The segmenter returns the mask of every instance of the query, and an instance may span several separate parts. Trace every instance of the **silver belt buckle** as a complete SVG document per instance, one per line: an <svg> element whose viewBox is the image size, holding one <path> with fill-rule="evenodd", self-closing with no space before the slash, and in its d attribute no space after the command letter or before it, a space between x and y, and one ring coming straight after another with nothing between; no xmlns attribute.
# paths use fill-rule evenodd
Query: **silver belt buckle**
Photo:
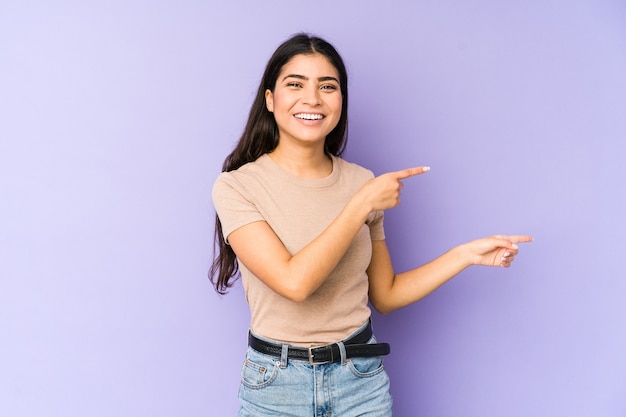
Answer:
<svg viewBox="0 0 626 417"><path fill-rule="evenodd" d="M325 346L313 347L309 347L308 349L308 353L309 363L314 366L316 365L320 365L329 363L333 362L333 353L331 345L327 345ZM324 349L324 348L328 349L330 353L330 360L316 361L314 355L313 350L318 349Z"/></svg>

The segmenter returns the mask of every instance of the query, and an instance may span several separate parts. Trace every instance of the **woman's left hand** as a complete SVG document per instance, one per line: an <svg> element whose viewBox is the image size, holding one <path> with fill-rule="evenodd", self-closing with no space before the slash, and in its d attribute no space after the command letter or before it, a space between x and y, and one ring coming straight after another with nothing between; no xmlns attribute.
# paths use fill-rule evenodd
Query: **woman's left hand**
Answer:
<svg viewBox="0 0 626 417"><path fill-rule="evenodd" d="M531 236L519 235L507 236L509 235L496 235L480 239L469 242L464 245L471 257L472 264L476 265L509 267L518 253L519 249L517 243L529 242L533 240Z"/></svg>

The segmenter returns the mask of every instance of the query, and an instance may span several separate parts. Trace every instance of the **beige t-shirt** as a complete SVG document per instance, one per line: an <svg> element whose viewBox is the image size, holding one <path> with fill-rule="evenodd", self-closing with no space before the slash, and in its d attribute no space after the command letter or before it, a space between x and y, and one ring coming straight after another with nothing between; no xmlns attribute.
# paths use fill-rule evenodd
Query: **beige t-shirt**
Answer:
<svg viewBox="0 0 626 417"><path fill-rule="evenodd" d="M333 171L328 177L321 179L306 179L295 176L282 169L266 154L232 172L222 173L215 182L213 189L213 202L221 222L225 239L235 230L247 224L258 221L266 221L281 240L290 253L295 254L325 230L345 206L349 200L364 183L373 177L372 172L355 164L333 157ZM268 287L239 262L243 286L251 313L251 330L258 335L293 345L307 346L331 343L344 339L359 328L369 317L371 312L368 305L368 279L366 273L371 257L371 240L384 240L383 211L372 212L338 265L319 288L304 302L296 303L281 296Z"/></svg>

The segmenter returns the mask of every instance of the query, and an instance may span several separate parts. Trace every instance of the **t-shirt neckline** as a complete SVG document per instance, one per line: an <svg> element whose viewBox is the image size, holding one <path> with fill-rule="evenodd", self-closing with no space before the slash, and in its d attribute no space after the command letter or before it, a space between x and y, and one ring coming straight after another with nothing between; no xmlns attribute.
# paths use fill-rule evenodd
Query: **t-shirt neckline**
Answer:
<svg viewBox="0 0 626 417"><path fill-rule="evenodd" d="M331 185L337 182L340 174L340 170L338 158L333 155L330 155L332 163L332 172L327 177L321 178L306 178L300 177L289 172L279 165L266 153L259 158L259 162L266 166L272 174L297 185L310 188L323 188Z"/></svg>

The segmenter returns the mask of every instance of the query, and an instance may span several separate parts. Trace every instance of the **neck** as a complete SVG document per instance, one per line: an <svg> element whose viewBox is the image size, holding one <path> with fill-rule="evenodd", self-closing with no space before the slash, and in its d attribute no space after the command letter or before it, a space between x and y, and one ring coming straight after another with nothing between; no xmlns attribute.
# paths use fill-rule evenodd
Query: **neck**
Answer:
<svg viewBox="0 0 626 417"><path fill-rule="evenodd" d="M292 174L304 178L324 178L328 176L332 173L333 166L330 157L325 154L323 148L292 148L287 145L283 145L279 144L269 155L276 164Z"/></svg>

